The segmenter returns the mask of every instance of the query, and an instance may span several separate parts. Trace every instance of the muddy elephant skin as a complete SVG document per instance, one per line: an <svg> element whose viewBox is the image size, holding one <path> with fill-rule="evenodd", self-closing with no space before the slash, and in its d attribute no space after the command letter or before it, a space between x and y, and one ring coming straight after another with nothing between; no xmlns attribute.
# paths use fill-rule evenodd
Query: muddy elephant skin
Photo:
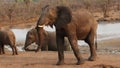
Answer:
<svg viewBox="0 0 120 68"><path fill-rule="evenodd" d="M42 51L48 51L46 50L53 51L57 51L56 38L55 32L45 31L44 30L44 34L43 32L45 38L44 39L45 42L44 43L41 48ZM24 48L26 51L35 51L35 49L30 49L26 47L30 46L32 43L36 42L34 43L38 44L38 39L37 30L33 28L34 29L32 29L27 32L26 39L25 43ZM64 50L66 51L70 50L70 44L67 38L65 38Z"/></svg>
<svg viewBox="0 0 120 68"><path fill-rule="evenodd" d="M63 47L64 41L64 37L68 37L69 42L70 40L71 47L73 51L75 56L76 56L77 62L76 64L79 65L84 63L84 60L81 55L77 44L77 40L84 40L87 44L88 42L88 44L90 48L90 53L91 53L89 58L87 59L91 61L92 61L96 60L97 54L96 55L96 50L94 42L96 35L97 29L97 25L98 25L96 20L95 20L93 15L90 13L86 11L79 11L79 13L76 13L72 11L69 7L63 6L50 6L48 5L44 7L43 6L41 14L36 26L38 37L39 42L43 42L44 36L42 35L43 31L43 27L49 25L52 27L54 24L56 28L56 39L58 51L58 55L59 61L58 59L57 65L61 65L64 64L64 52L63 48L65 47ZM41 47L43 43L40 43L38 49L35 51L38 51Z"/></svg>
<svg viewBox="0 0 120 68"><path fill-rule="evenodd" d="M10 29L2 28L0 30L0 54L5 54L4 47L4 45L10 45L10 46L12 49L13 55L17 54L15 55L19 54L17 53L17 49L15 43L16 43L16 39L14 34Z"/></svg>

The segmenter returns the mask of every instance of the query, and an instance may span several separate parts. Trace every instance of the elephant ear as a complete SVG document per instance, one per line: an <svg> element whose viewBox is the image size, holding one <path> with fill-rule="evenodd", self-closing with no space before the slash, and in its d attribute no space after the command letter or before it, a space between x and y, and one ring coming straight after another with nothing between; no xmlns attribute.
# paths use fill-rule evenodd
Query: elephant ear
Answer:
<svg viewBox="0 0 120 68"><path fill-rule="evenodd" d="M65 25L70 23L72 18L72 14L70 10L70 8L63 6L57 6L57 18L55 22L56 29L57 28L59 28Z"/></svg>

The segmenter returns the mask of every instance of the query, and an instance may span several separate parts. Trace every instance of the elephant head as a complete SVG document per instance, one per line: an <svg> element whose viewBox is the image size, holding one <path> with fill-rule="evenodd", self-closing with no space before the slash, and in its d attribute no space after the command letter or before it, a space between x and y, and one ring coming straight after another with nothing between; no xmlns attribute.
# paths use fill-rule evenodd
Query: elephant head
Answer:
<svg viewBox="0 0 120 68"><path fill-rule="evenodd" d="M34 28L30 30L27 32L24 48L22 49L25 49L27 51L35 51L37 49L28 49L27 47L33 43L36 42L34 43L38 44L38 39L37 30ZM46 47L46 44L48 40L48 34L45 30L43 33L44 38L45 36L44 43L43 45L45 45L45 46L43 46L42 45L42 50L45 50Z"/></svg>
<svg viewBox="0 0 120 68"><path fill-rule="evenodd" d="M71 12L69 8L64 6L60 6L54 7L48 5L46 6L42 9L42 11L40 17L37 23L37 27L42 27L46 25L54 26L52 25L54 24L56 26L58 27L56 28L60 27L65 24L70 23L72 16L71 17Z"/></svg>
<svg viewBox="0 0 120 68"><path fill-rule="evenodd" d="M38 43L37 39L38 41L38 36L37 38L38 34L37 36L37 30L35 29L31 29L31 30L27 32L25 43L24 48L25 50L29 50L26 48L31 44L35 42Z"/></svg>
<svg viewBox="0 0 120 68"><path fill-rule="evenodd" d="M64 6L56 6L58 7L48 6L49 5L45 6L46 7L42 8L42 10L39 20L38 20L36 28L37 30L39 43L38 44L39 46L37 50L38 51L41 47L44 37L42 33L43 33L43 27L49 25L52 27L54 24L56 26L56 30L58 27L58 30L61 26L62 28L62 25L69 24L71 20L72 16L71 17L71 12L69 8Z"/></svg>

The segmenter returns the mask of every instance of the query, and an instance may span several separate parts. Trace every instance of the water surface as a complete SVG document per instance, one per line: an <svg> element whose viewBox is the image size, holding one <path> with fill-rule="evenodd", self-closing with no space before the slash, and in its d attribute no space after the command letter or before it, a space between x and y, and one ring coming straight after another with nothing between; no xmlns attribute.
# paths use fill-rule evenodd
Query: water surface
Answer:
<svg viewBox="0 0 120 68"><path fill-rule="evenodd" d="M97 41L107 40L111 39L120 38L120 23L101 23L98 25L97 34L97 38L98 36ZM24 29L12 29L12 30L14 33L16 37L16 43L19 44L24 45L25 40L27 32L32 28L26 28ZM48 31L55 31L55 27L51 28L51 27L46 26L44 29ZM81 45L85 45L87 44L83 42L85 41L80 41L77 43ZM21 49L21 48L22 47L18 48Z"/></svg>

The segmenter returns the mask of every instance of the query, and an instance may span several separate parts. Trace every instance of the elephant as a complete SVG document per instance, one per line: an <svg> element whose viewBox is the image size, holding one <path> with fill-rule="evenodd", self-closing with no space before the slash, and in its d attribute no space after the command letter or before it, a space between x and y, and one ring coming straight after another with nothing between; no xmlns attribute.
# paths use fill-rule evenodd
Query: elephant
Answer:
<svg viewBox="0 0 120 68"><path fill-rule="evenodd" d="M75 10L73 13L72 9L66 6L53 6L47 5L43 7L42 10L41 14L38 21L37 22L36 26L38 37L39 42L38 47L36 51L37 52L41 47L43 43L42 44L44 38L43 33L43 27L45 26L49 26L53 27L53 25L55 26L56 30L56 40L58 51L58 61L56 65L63 65L64 63L64 52L63 48L65 47L63 47L64 41L64 37L67 37L71 45L71 47L77 60L76 66L77 65L84 64L85 61L81 55L79 50L77 42L79 41L77 40L82 40L86 42L89 45L90 49L90 53L91 53L89 58L87 59L90 61L95 61L97 57L95 43L96 43L98 42L94 42L97 36L97 28L98 24L94 17L90 12L86 11L79 11L79 13L75 13Z"/></svg>
<svg viewBox="0 0 120 68"><path fill-rule="evenodd" d="M17 49L15 43L16 43L16 39L14 34L10 29L6 28L0 28L0 54L5 54L4 47L4 45L10 45L10 46L12 49L13 54L11 55L18 55Z"/></svg>
<svg viewBox="0 0 120 68"><path fill-rule="evenodd" d="M56 39L55 32L45 31L44 29L44 35L45 39L44 37L44 43L41 49L42 51L46 51L50 50L53 51L57 51ZM25 43L24 48L26 51L35 51L35 49L28 49L27 47L31 44L35 42L37 45L38 43L38 39L37 30L34 28L33 28L27 32L26 39ZM67 38L65 38L64 50L67 51L71 50L70 49L70 44Z"/></svg>

